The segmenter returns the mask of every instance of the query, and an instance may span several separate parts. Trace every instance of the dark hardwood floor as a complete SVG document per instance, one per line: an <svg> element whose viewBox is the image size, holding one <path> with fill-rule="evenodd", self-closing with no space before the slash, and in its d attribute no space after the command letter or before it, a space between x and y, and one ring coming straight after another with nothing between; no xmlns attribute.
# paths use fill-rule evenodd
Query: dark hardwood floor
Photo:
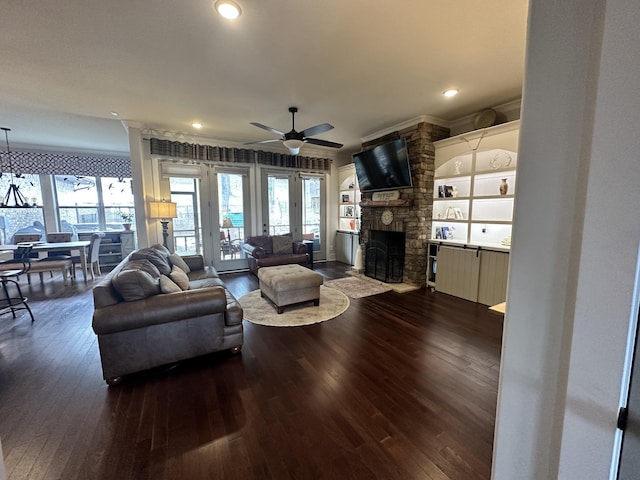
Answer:
<svg viewBox="0 0 640 480"><path fill-rule="evenodd" d="M31 287L25 287L37 322L32 324L24 312L15 321L10 314L0 317L0 434L9 479L239 479L490 479L490 475L503 317L480 305L423 289L403 294L392 292L351 301L351 307L339 318L319 324L292 328L264 327L245 322L245 343L241 354L219 353L128 377L122 385L109 389L102 379L97 342L91 328L92 307L91 282L63 287L60 278L43 286L35 278ZM257 288L257 280L245 273L223 276L230 290L238 297ZM328 279L343 277L347 266L337 263L319 264L316 270Z"/></svg>

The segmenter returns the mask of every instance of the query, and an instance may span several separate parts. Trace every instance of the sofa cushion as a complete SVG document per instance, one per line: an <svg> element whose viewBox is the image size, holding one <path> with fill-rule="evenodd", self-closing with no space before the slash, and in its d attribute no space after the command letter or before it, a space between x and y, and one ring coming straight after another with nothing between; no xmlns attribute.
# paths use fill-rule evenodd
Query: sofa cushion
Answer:
<svg viewBox="0 0 640 480"><path fill-rule="evenodd" d="M273 254L276 255L288 254L292 253L292 241L291 237L284 235L280 236L273 236L272 240L273 244Z"/></svg>
<svg viewBox="0 0 640 480"><path fill-rule="evenodd" d="M158 269L153 263L146 259L140 259L136 260L131 260L124 265L121 270L142 270L150 274L154 278L159 278L161 274Z"/></svg>
<svg viewBox="0 0 640 480"><path fill-rule="evenodd" d="M190 288L189 283L189 279L186 273L178 267L174 265L171 270L169 277L172 281L176 283L182 290L187 290Z"/></svg>
<svg viewBox="0 0 640 480"><path fill-rule="evenodd" d="M125 301L134 301L143 299L160 293L159 282L148 273L141 269L128 270L122 269L113 276L112 281L112 285Z"/></svg>
<svg viewBox="0 0 640 480"><path fill-rule="evenodd" d="M154 249L150 248L143 248L131 254L130 259L131 260L147 259L154 265L156 266L161 274L168 275L171 271L171 267L167 258L164 257L163 254Z"/></svg>
<svg viewBox="0 0 640 480"><path fill-rule="evenodd" d="M200 278L202 279L190 280L190 289L199 289L218 286L221 287L226 288L225 284L221 279L217 278Z"/></svg>
<svg viewBox="0 0 640 480"><path fill-rule="evenodd" d="M182 292L182 290L175 282L165 275L161 275L159 279L160 289L162 293L173 293Z"/></svg>
<svg viewBox="0 0 640 480"><path fill-rule="evenodd" d="M169 259L172 265L172 266L176 266L186 273L188 273L192 270L190 268L180 255L179 255L175 253L169 255Z"/></svg>

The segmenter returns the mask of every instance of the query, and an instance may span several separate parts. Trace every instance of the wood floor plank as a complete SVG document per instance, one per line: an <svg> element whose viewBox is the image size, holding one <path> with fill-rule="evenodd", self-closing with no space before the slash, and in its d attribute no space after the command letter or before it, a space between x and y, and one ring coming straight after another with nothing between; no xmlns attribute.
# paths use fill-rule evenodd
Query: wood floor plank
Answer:
<svg viewBox="0 0 640 480"><path fill-rule="evenodd" d="M217 353L132 375L116 388L108 388L102 379L97 340L91 328L93 283L80 281L61 289L61 278L23 285L36 319L33 325L25 315L0 317L0 430L9 480L88 479L104 480L143 479L385 479L490 479L503 318L480 305L424 289L402 294L393 292L352 300L349 309L333 321L293 328L266 327L245 322L245 343L241 354ZM258 288L257 278L243 272L222 276L231 291L239 297ZM347 266L330 261L315 268L328 279L345 277Z"/></svg>

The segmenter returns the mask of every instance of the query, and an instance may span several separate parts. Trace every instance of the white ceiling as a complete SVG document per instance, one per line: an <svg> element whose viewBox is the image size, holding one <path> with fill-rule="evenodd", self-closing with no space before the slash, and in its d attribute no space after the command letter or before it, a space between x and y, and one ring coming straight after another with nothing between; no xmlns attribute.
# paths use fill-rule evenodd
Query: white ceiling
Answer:
<svg viewBox="0 0 640 480"><path fill-rule="evenodd" d="M362 137L423 114L448 122L521 97L528 1L524 0L398 0L391 2L364 0L238 0L244 14L232 23L218 16L211 0L98 0L70 1L13 0L4 2L0 10L0 126L11 127L11 145L45 146L57 149L115 152L128 152L128 137L121 120L136 122L148 128L240 143L274 136L249 124L252 120L286 132L292 128L288 106L300 107L296 119L297 131L326 121L336 128L317 137L345 144L344 153L358 151ZM448 87L460 88L460 94L450 100L440 94ZM190 126L196 120L205 125L199 133Z"/></svg>

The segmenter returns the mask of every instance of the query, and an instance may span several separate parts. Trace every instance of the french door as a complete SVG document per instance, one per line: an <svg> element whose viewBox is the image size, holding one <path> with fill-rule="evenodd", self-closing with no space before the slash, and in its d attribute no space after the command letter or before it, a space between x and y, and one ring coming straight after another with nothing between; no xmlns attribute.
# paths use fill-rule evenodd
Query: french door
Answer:
<svg viewBox="0 0 640 480"><path fill-rule="evenodd" d="M242 247L249 231L251 223L251 214L249 188L249 170L244 168L233 168L217 167L214 171L210 181L211 200L208 212L212 233L212 253L213 263L218 271L240 270L247 267L246 256Z"/></svg>
<svg viewBox="0 0 640 480"><path fill-rule="evenodd" d="M262 234L277 235L290 234L295 241L307 240L313 243L314 259L326 259L325 236L325 204L326 196L324 175L305 174L293 172L264 170L262 176L262 194L264 200L262 204Z"/></svg>

